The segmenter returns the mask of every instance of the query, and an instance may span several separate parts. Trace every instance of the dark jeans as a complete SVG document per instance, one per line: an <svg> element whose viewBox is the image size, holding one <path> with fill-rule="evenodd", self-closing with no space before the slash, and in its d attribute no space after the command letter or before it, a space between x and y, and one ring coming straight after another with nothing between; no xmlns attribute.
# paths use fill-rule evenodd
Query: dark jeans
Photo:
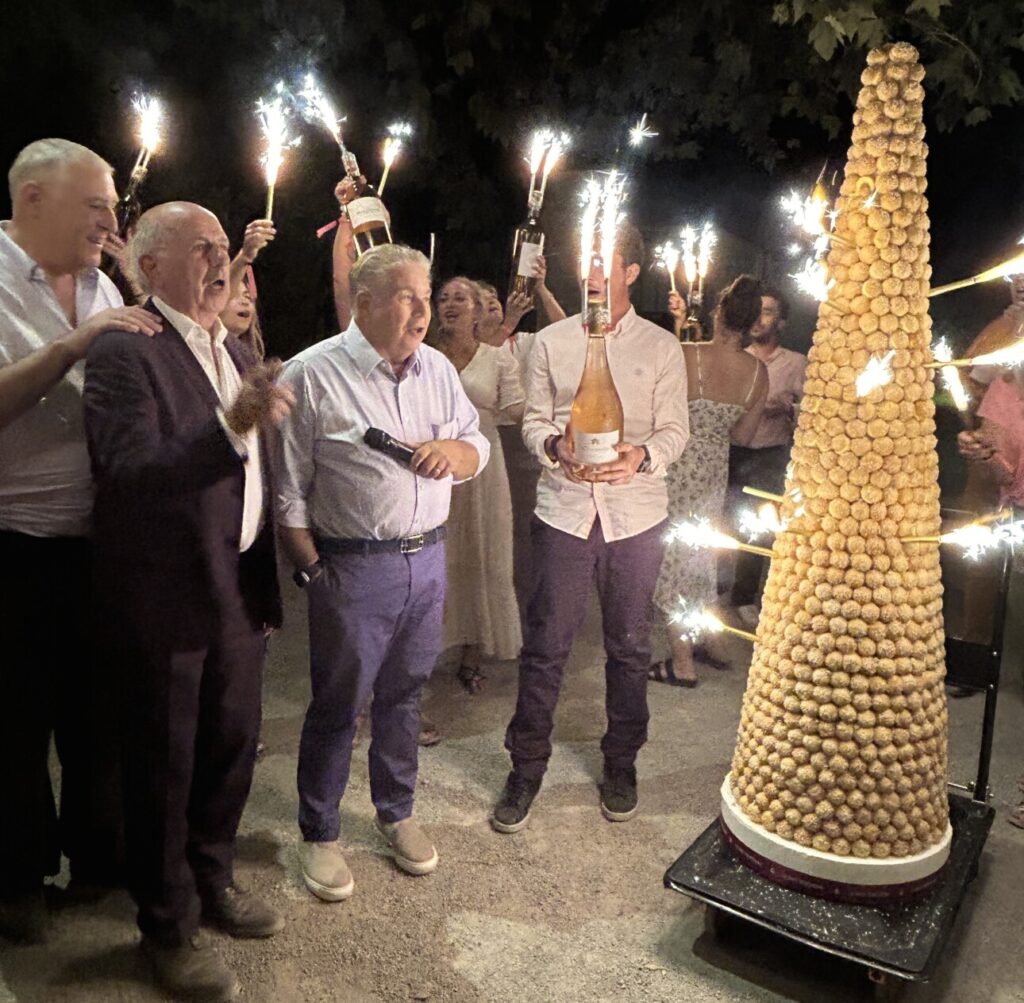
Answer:
<svg viewBox="0 0 1024 1003"><path fill-rule="evenodd" d="M397 822L412 815L417 774L421 692L440 653L445 586L445 546L441 541L412 554L320 554L326 571L308 587L312 699L303 724L298 762L299 824L304 840L326 842L340 837L339 805L347 786L358 714L372 698L369 768L372 800L383 822Z"/></svg>
<svg viewBox="0 0 1024 1003"><path fill-rule="evenodd" d="M126 831L131 890L137 905L139 930L157 941L171 945L184 943L198 928L201 900L214 897L231 883L237 830L251 784L260 725L262 667L265 648L264 631L243 615L197 609L191 596L173 599L173 581L138 582L130 595L121 596L121 645L118 651L121 681ZM241 610L241 603L224 603L224 608Z"/></svg>
<svg viewBox="0 0 1024 1003"><path fill-rule="evenodd" d="M647 737L648 711L646 693L650 661L649 610L662 559L665 522L627 539L606 543L598 519L586 540L558 530L535 518L532 525L535 583L527 613L527 628L520 662L517 707L506 733L506 743L515 771L532 780L542 779L552 750L551 737L563 670L584 617L591 586L596 582L601 608L606 661L605 665L607 729L601 745L607 767L631 767Z"/></svg>
<svg viewBox="0 0 1024 1003"><path fill-rule="evenodd" d="M112 884L120 876L120 796L115 715L108 681L102 676L90 633L91 547L87 538L44 538L0 530L0 611L4 632L4 652L0 662L0 800L4 808L0 830L0 895L20 894L40 887L44 876L58 873L61 850L69 857L74 878ZM61 763L61 797L59 822L49 775L48 757L51 734Z"/></svg>
<svg viewBox="0 0 1024 1003"><path fill-rule="evenodd" d="M527 449L523 441L521 424L498 426L508 477L513 517L513 561L515 590L524 629L533 578L532 557L531 524L536 503L537 488L541 470L540 464Z"/></svg>
<svg viewBox="0 0 1024 1003"><path fill-rule="evenodd" d="M790 457L790 445L783 445L757 449L735 446L730 447L729 492L729 511L734 514L745 505L758 505L759 501L743 494L742 487L747 486L779 494L784 491L785 471ZM731 604L736 607L759 603L767 575L768 560L756 554L740 552L736 555L734 580L731 596Z"/></svg>

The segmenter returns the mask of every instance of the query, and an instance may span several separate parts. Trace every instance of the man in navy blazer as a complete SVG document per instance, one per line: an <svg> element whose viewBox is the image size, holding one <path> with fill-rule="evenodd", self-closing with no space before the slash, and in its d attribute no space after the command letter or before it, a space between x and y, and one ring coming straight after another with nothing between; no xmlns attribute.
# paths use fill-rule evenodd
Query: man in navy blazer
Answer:
<svg viewBox="0 0 1024 1003"><path fill-rule="evenodd" d="M291 392L273 383L281 363L259 364L218 319L229 297L227 239L217 217L197 205L180 202L157 206L142 216L128 250L128 268L150 296L147 307L162 319L162 329L150 339L112 330L99 335L88 351L84 393L86 430L96 486L94 521L98 594L106 645L119 672L129 878L143 936L142 947L165 990L191 999L230 1000L241 990L236 978L206 942L196 936L201 920L239 937L269 936L284 926L280 914L237 886L232 871L236 832L252 779L260 719L261 676L266 631L281 624L268 479L259 433L289 413Z"/></svg>

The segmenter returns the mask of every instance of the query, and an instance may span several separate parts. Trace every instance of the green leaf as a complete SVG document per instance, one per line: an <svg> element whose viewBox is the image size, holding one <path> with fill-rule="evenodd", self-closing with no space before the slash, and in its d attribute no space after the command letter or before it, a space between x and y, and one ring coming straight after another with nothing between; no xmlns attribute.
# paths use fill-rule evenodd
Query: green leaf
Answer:
<svg viewBox="0 0 1024 1003"><path fill-rule="evenodd" d="M830 60L838 44L836 33L832 26L825 21L821 21L814 25L807 37L818 54L824 62Z"/></svg>
<svg viewBox="0 0 1024 1003"><path fill-rule="evenodd" d="M920 12L926 13L936 20L940 20L942 7L951 5L952 0L913 0L907 5L906 12L908 15L913 13Z"/></svg>
<svg viewBox="0 0 1024 1003"><path fill-rule="evenodd" d="M963 121L966 126L974 126L991 118L991 113L990 109L983 107L976 107L965 115Z"/></svg>

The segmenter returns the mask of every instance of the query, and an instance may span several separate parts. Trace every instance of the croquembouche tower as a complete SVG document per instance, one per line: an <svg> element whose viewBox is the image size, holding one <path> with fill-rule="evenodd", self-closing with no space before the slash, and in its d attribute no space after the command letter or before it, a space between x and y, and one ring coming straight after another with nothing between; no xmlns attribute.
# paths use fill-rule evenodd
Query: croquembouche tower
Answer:
<svg viewBox="0 0 1024 1003"><path fill-rule="evenodd" d="M904 543L904 539L938 534L940 514L932 380L928 299L930 270L921 64L916 49L902 41L868 53L828 262L831 284L818 316L781 514L789 526L776 539L731 771L722 789L722 820L727 836L747 863L778 881L829 897L853 900L893 899L927 886L946 862L951 837L947 800L947 712L944 693L944 640L938 543ZM858 394L857 378L871 361L892 353L890 382Z"/></svg>

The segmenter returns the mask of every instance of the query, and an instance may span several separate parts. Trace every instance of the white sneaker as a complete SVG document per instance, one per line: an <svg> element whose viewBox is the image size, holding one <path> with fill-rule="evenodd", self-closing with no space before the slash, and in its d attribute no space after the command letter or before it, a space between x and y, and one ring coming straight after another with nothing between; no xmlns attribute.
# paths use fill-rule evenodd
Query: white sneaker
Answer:
<svg viewBox="0 0 1024 1003"><path fill-rule="evenodd" d="M299 856L304 882L309 890L320 899L331 902L344 900L351 896L354 890L354 880L343 854L340 841L322 843L303 841L299 846Z"/></svg>

